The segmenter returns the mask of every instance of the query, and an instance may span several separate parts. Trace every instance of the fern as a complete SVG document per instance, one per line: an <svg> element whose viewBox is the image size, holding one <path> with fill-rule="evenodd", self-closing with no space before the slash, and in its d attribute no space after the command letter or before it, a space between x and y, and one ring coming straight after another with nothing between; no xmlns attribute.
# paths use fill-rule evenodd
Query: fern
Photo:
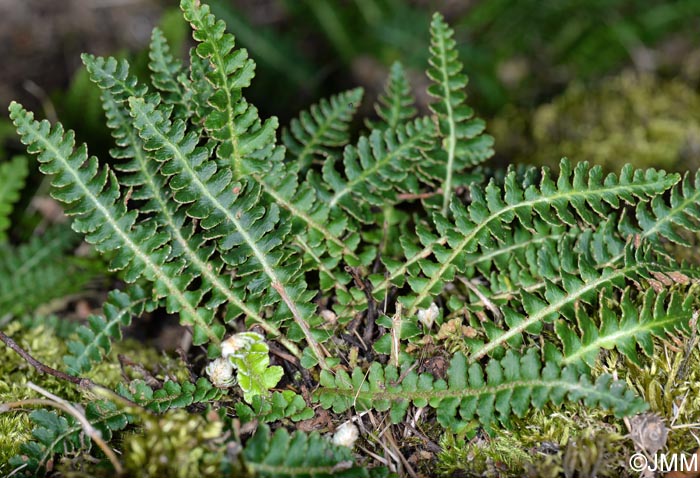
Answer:
<svg viewBox="0 0 700 478"><path fill-rule="evenodd" d="M210 61L214 68L205 75L214 88L214 93L209 99L209 103L213 110L207 117L204 124L205 128L211 137L222 142L216 149L217 157L223 161L231 161L233 177L239 179L260 167L258 161L251 161L251 154L273 141L278 122L276 118L270 118L261 123L255 107L247 103L241 94L241 90L249 85L254 73L254 62L248 58L247 51L243 49L233 50L235 43L234 36L225 32L225 24L220 20L215 19L207 5L200 5L196 0L182 0L181 5L186 20L192 24L194 39L200 42L195 51L199 56Z"/></svg>
<svg viewBox="0 0 700 478"><path fill-rule="evenodd" d="M570 364L582 361L589 367L593 367L600 349L614 347L637 365L642 365L637 350L637 344L647 357L654 354L654 336L663 338L672 333L689 333L689 320L693 314L696 301L695 294L691 291L684 297L681 291L677 291L656 293L652 288L644 294L642 304L639 310L633 299L630 289L626 289L619 306L622 312L621 318L617 310L603 302L600 312L600 320L597 324L582 307L576 311L576 321L581 331L579 335L566 321L557 321L556 331L563 344L563 354L562 363Z"/></svg>
<svg viewBox="0 0 700 478"><path fill-rule="evenodd" d="M23 188L28 172L28 163L27 158L20 156L16 156L11 161L0 164L0 243L7 241L6 232L10 225L9 216L12 212L14 203L19 200L19 191Z"/></svg>
<svg viewBox="0 0 700 478"><path fill-rule="evenodd" d="M66 355L63 359L69 373L77 375L88 370L95 364L101 362L104 356L110 354L112 341L122 339L121 329L130 325L132 317L140 315L147 300L144 291L138 287L134 287L127 293L113 291L103 306L105 317L93 315L88 318L88 326L82 325L76 330L78 339L69 341L67 345L70 354Z"/></svg>
<svg viewBox="0 0 700 478"><path fill-rule="evenodd" d="M507 235L507 225L516 220L527 228L532 228L533 220L539 216L544 221L555 226L563 223L574 227L579 219L589 224L595 224L613 208L619 207L621 200L631 204L639 200L644 200L664 192L678 181L678 176L650 170L646 172L626 167L621 172L619 178L613 174L603 177L600 167L589 168L586 163L579 163L573 171L568 161L563 160L560 165L560 172L556 182L545 171L539 184L523 188L517 181L515 171L508 174L502 191L493 181L483 190L477 186L470 188L472 203L466 207L458 202L452 202L453 224L440 215L435 215L436 227L441 236L418 234L425 243L422 249L413 247L405 249L406 261L396 265L388 264L390 281L401 280L406 274L413 293L402 298L409 315L414 315L418 308L428 306L434 295L440 292L445 282L453 280L456 273L462 271L465 254L475 252L480 245L503 241ZM437 260L429 259L432 254Z"/></svg>
<svg viewBox="0 0 700 478"><path fill-rule="evenodd" d="M254 396L249 406L242 402L236 402L235 407L236 413L238 417L243 423L247 423L257 420L263 423L275 422L284 418L288 418L294 422L302 420L313 418L313 410L307 406L303 398L290 390L286 390L282 392L273 392L270 398L266 399L260 395Z"/></svg>
<svg viewBox="0 0 700 478"><path fill-rule="evenodd" d="M478 427L493 435L530 410L582 400L587 406L605 408L618 417L642 411L646 404L608 375L595 376L595 363L601 349L615 349L642 367L658 341L690 334L700 272L694 265L676 263L667 241L687 246L698 231L700 178L625 167L617 174L604 175L601 168L562 160L558 174L539 168L482 169L479 165L492 154L492 139L466 102L467 78L458 59L454 33L438 13L432 18L429 75L430 114L420 116L401 64L395 63L368 129L353 140L352 124L363 94L359 88L317 102L290 123L277 142L277 118L263 119L242 94L254 77L255 63L199 0L180 1L196 43L185 63L170 51L162 31L154 30L148 54L150 78L140 82L124 60L83 55L89 78L100 88L102 105L115 143L108 161L89 156L86 145L76 145L73 132L34 117L15 102L9 112L22 141L52 181L54 197L65 205L74 230L82 234L125 284L108 295L101 316L91 316L69 340L63 362L68 373L80 376L107 358L123 327L160 306L192 330L193 381L166 381L156 390L140 380L116 384L115 392L134 404L121 411L111 402L87 400L86 417L109 438L147 415L181 407L176 423L187 422L194 411L213 407L222 413L196 417L194 427L206 420L221 436L207 445L219 471L258 476L369 476L347 448L335 447L317 434L287 433L284 426L314 417L313 402L328 410L331 422L349 410L386 412L392 423L404 421L411 406L432 409L422 419L436 418L441 427L473 435ZM45 298L20 307L12 297L29 294L34 283L52 283L59 276L39 269L52 258L64 256L74 243L48 236L24 246L0 245L0 313L22 314ZM45 471L56 454L90 453L91 445L74 419L41 410L35 413L35 437L12 462L28 474ZM419 365L438 358L445 349L451 356L445 376L420 371ZM17 184L8 198L0 197L0 233L16 195ZM274 424L274 435L264 424L246 441L246 431L256 422ZM71 260L62 265L72 274L83 266ZM391 356L387 366L376 354ZM204 344L209 364L201 362Z"/></svg>
<svg viewBox="0 0 700 478"><path fill-rule="evenodd" d="M294 160L302 171L308 169L315 157L322 157L331 155L332 148L346 145L349 141L349 124L361 102L364 90L358 88L331 97L311 106L308 111L302 112L298 119L292 120L288 129L284 129L282 133L282 139L290 154L290 159Z"/></svg>
<svg viewBox="0 0 700 478"><path fill-rule="evenodd" d="M643 230L643 236L652 239L659 236L681 245L688 246L692 245L678 232L680 228L689 232L700 232L700 173L696 173L694 181L692 180L691 175L687 173L680 182L671 190L669 204L661 197L656 198L647 206L642 204L636 211L637 218Z"/></svg>
<svg viewBox="0 0 700 478"><path fill-rule="evenodd" d="M366 477L370 476L366 468L355 466L351 450L343 447L332 445L325 440L317 433L306 435L301 432L295 432L292 436L283 428L278 429L271 435L268 427L264 425L259 427L256 433L248 442L243 453L245 466L251 471L253 476L268 477L279 477L306 476L315 478L330 477Z"/></svg>
<svg viewBox="0 0 700 478"><path fill-rule="evenodd" d="M415 101L412 95L411 88L405 74L404 68L400 62L395 62L391 67L389 76L385 87L384 94L381 94L374 106L375 111L381 121L367 121L366 123L369 129L383 129L385 128L394 129L415 117L417 110L414 105Z"/></svg>
<svg viewBox="0 0 700 478"><path fill-rule="evenodd" d="M120 384L116 390L120 395L131 400L155 413L162 413L170 409L187 407L194 403L209 402L219 397L221 393L218 389L214 388L208 380L201 378L196 383L188 382L179 383L171 380L165 381L162 388L154 390L141 380L134 380L127 386Z"/></svg>
<svg viewBox="0 0 700 478"><path fill-rule="evenodd" d="M330 190L319 193L331 208L341 207L359 221L369 222L369 207L373 205L390 204L397 202L396 194L401 191L415 191L417 187L416 177L408 173L420 158L420 152L430 144L433 132L432 124L424 118L394 130L381 131L373 130L369 137L364 136L359 139L356 147L350 146L345 148L343 158L345 178L337 172L335 161L331 158L326 160L323 167L323 180ZM319 183L318 179L311 178Z"/></svg>
<svg viewBox="0 0 700 478"><path fill-rule="evenodd" d="M191 110L192 102L192 84L185 72L181 61L173 57L163 32L159 28L154 28L149 49L149 68L151 72L151 82L154 87L163 93L163 99L165 103L175 105L176 109L173 116L184 119L190 118L193 114Z"/></svg>
<svg viewBox="0 0 700 478"><path fill-rule="evenodd" d="M128 66L111 58L105 59L84 55L83 60L87 67L93 81L103 89L103 104L110 128L120 149L111 150L112 157L132 160L116 165L116 169L131 174L119 176L120 183L132 189L131 197L145 202L140 209L144 212L154 211L160 216L160 220L169 231L174 242L173 259L181 255L187 262L181 265L180 276L187 278L187 284L201 275L217 294L217 301L226 300L232 307L236 307L275 336L280 336L280 331L261 317L257 312L244 303L234 291L231 278L227 279L218 274L224 265L213 256L213 251L203 245L201 239L193 235L192 225L186 225L184 213L178 209L165 188L165 178L160 174L160 163L156 161L148 161L141 139L131 124L126 102L129 97L136 97L144 95L146 90L143 86L139 86L136 78L128 75ZM287 342L287 347L295 353L297 348ZM201 289L202 296L208 289ZM213 299L210 304L216 303Z"/></svg>
<svg viewBox="0 0 700 478"><path fill-rule="evenodd" d="M74 149L74 136L72 132L65 133L60 123L52 128L47 121L39 122L33 120L33 115L16 103L11 103L10 115L29 151L38 154L42 172L53 175L54 197L70 206L66 213L76 216L72 226L75 230L86 234L86 240L94 245L102 253L116 251L109 267L116 270L124 270L125 277L130 283L143 276L155 282L155 292L162 297L167 296L170 311L182 311L183 322L194 326L194 335L196 343L203 343L207 338L218 343L225 332L221 324L215 324L212 310L197 307L184 291L187 284L181 281L176 270L168 271L166 265L167 251L164 247L168 240L167 233L160 231L152 220L136 225L137 212L127 210L125 204L121 202L118 182L112 171L105 166L100 172L97 158L88 158L86 146Z"/></svg>
<svg viewBox="0 0 700 478"><path fill-rule="evenodd" d="M611 409L619 416L642 411L646 405L619 382L612 381L609 376L602 376L593 384L575 368L560 368L553 362L549 362L543 367L536 353L532 349L522 356L509 350L503 359L490 361L485 368L475 363L469 366L467 358L458 352L450 362L446 380L436 380L431 374L419 374L412 370L400 370L392 366L383 367L378 363L372 364L367 373L356 367L351 375L341 371L334 376L322 371L321 387L315 396L323 408L332 408L337 414L354 407L359 412L369 409L389 412L392 422L397 423L402 420L411 404L417 407L429 406L436 410L438 422L443 426L459 431L465 428L475 418L489 431L500 422L507 427L511 413L521 417L532 406L540 410L548 401L559 405L564 399L584 400L588 406L599 406Z"/></svg>
<svg viewBox="0 0 700 478"><path fill-rule="evenodd" d="M0 244L0 315L11 314L19 316L49 303L53 300L81 292L97 272L97 265L88 259L75 258L70 255L77 244L79 238L66 226L55 226L50 228L42 235L33 235L28 242L17 246L6 244ZM68 282L66 277L72 277Z"/></svg>
<svg viewBox="0 0 700 478"><path fill-rule="evenodd" d="M463 90L468 82L467 76L462 73L463 64L459 61L453 31L445 22L442 16L436 13L433 17L431 24L430 67L426 73L433 83L428 89L428 94L437 99L431 105L431 109L438 119L438 129L442 143L439 149L433 149L429 154L431 161L428 167L423 168L426 175L439 181L442 189L442 215L447 214L454 187L458 184L459 174L469 166L481 163L493 154L493 138L483 134L485 123L474 116L473 110L465 104L466 96Z"/></svg>
<svg viewBox="0 0 700 478"><path fill-rule="evenodd" d="M10 460L10 465L16 467L19 472L19 476L39 476L49 471L51 467L54 454L60 452L67 454L75 453L81 450L88 449L92 446L91 440L84 435L82 425L72 416L61 416L55 412L40 409L30 413L30 418L36 425L32 433L35 440L22 444L20 448L21 455L17 455ZM89 423L99 431L103 439L110 440L114 432L124 429L129 422L128 417L111 402L102 400L90 402L85 409L85 416Z"/></svg>
<svg viewBox="0 0 700 478"><path fill-rule="evenodd" d="M231 170L225 167L218 170L214 163L207 161L208 149L196 146L197 135L191 133L184 136L182 123L171 124L157 108L156 98L149 101L139 98L130 98L131 113L144 143L144 148L152 153L153 159L164 164L161 168L162 173L171 176L168 184L173 191L173 199L179 203L187 204L187 215L201 220L201 226L206 230L205 237L216 238L225 261L231 265L239 267L239 275L250 275L246 288L254 297L271 288L287 306L299 328L311 346L316 346L308 324L313 308L307 305L309 294L298 276L298 265L273 248L279 246L288 231L288 227L278 226L273 234L268 234L279 221L279 209L273 204L267 211L259 204L260 188L251 182L244 188L239 184L232 184ZM316 357L321 361L324 355L318 350L314 350ZM196 337L199 344L206 337Z"/></svg>

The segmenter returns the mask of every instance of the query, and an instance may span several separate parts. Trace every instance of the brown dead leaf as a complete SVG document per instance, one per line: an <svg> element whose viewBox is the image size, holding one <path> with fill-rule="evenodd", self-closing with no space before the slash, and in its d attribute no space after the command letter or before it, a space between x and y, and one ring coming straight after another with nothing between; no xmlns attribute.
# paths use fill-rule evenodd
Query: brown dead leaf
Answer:
<svg viewBox="0 0 700 478"><path fill-rule="evenodd" d="M315 416L311 419L303 420L297 423L297 429L306 432L310 432L325 429L332 429L333 427L330 415L328 411L324 409L316 410Z"/></svg>

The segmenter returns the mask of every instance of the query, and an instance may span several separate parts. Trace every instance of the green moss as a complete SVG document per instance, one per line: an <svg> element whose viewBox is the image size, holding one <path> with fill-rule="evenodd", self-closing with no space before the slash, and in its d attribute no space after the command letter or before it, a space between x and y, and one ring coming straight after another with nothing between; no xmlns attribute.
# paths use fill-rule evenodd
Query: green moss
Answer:
<svg viewBox="0 0 700 478"><path fill-rule="evenodd" d="M40 398L39 394L27 388L26 383L30 380L53 393L69 400L77 400L80 394L72 384L41 374L17 354L3 344L0 344L0 403L4 403L33 398ZM66 352L65 343L53 333L53 329L45 325L39 325L30 329L23 328L20 323L14 322L3 331L38 360L51 367L61 369L62 357ZM10 411L0 415L0 473L8 472L7 463L9 458L17 454L20 444L31 437L32 426L25 411Z"/></svg>
<svg viewBox="0 0 700 478"><path fill-rule="evenodd" d="M455 476L467 469L471 472L478 473L484 476L500 476L500 472L507 470L511 472L522 471L526 465L530 462L531 458L516 438L507 432L495 438L476 438L468 441L462 437L448 432L443 435L440 441L442 451L437 455L436 471L441 476Z"/></svg>
<svg viewBox="0 0 700 478"><path fill-rule="evenodd" d="M124 440L123 459L126 468L129 472L129 476L140 477L159 477L164 476L186 478L194 476L203 477L213 477L220 476L220 466L224 451L218 439L222 436L223 424L215 413L209 413L206 418L196 415L192 415L183 410L176 410L159 417L143 416L143 427L139 434L127 435Z"/></svg>
<svg viewBox="0 0 700 478"><path fill-rule="evenodd" d="M540 478L575 477L597 478L627 476L625 472L628 468L628 453L618 434L610 433L596 429L587 429L574 438L569 440L566 447L557 453L540 460L535 461L533 465L529 466L527 476Z"/></svg>
<svg viewBox="0 0 700 478"><path fill-rule="evenodd" d="M627 162L639 167L653 167L679 171L698 169L698 152L700 148L700 117L696 114L700 109L700 96L680 81L663 81L650 76L639 76L630 72L602 81L596 88L586 88L576 83L553 101L538 108L531 114L510 110L492 123L492 129L499 152L507 157L530 163L555 166L561 157L566 156L575 161L587 161L604 166L607 170L617 170Z"/></svg>
<svg viewBox="0 0 700 478"><path fill-rule="evenodd" d="M643 367L637 367L622 356L613 351L609 351L593 373L601 373L615 370L620 378L625 380L632 389L649 403L651 411L661 416L670 430L667 443L667 450L672 453L677 453L696 449L698 432L700 420L700 351L696 338L679 337L668 342L657 341L656 345L658 353L647 359Z"/></svg>
<svg viewBox="0 0 700 478"><path fill-rule="evenodd" d="M135 363L142 364L157 379L164 379L166 375L177 380L186 380L190 378L187 368L181 360L170 357L135 340L124 340L114 346L112 352L105 361L94 366L84 376L102 385L113 388L120 382L124 382L124 374L127 379L144 378L137 368L121 366L117 357L121 353ZM0 343L0 404L32 398L40 398L39 394L27 388L26 383L30 381L66 400L74 402L83 402L87 399L93 398L89 392L80 389L69 383L50 376L41 374L12 350ZM64 334L56 332L64 329L65 321L35 318L30 323L17 321L11 324L3 331L38 360L46 365L59 370L64 370L63 358L68 352ZM10 471L7 464L9 459L18 453L20 444L31 438L33 426L28 417L30 409L0 414L0 475Z"/></svg>

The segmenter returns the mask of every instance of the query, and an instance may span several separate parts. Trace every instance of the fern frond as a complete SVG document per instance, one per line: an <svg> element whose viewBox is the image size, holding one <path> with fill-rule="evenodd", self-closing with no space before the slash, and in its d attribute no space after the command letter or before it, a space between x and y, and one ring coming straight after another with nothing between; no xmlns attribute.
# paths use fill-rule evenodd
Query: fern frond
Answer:
<svg viewBox="0 0 700 478"><path fill-rule="evenodd" d="M254 436L247 442L243 451L244 465L257 477L292 477L303 476L311 478L329 478L333 477L364 478L371 476L365 467L355 466L352 452L350 448L332 444L315 432L308 435L298 431L291 435L283 428L279 428L271 436L269 427L265 425L260 425Z"/></svg>
<svg viewBox="0 0 700 478"><path fill-rule="evenodd" d="M7 241L6 232L10 226L9 216L12 212L14 204L19 200L19 194L23 187L28 173L28 162L26 157L20 156L15 156L8 162L0 164L0 243Z"/></svg>
<svg viewBox="0 0 700 478"><path fill-rule="evenodd" d="M649 205L641 204L636 208L636 217L643 231L642 235L652 240L660 236L673 242L688 247L692 246L683 236L678 233L678 228L695 233L700 232L700 172L696 172L694 182L690 173L685 174L682 181L671 189L669 203L662 197L654 198Z"/></svg>
<svg viewBox="0 0 700 478"><path fill-rule="evenodd" d="M277 118L269 118L263 122L259 119L257 109L243 98L241 90L249 85L254 74L255 63L248 57L246 49L234 50L235 42L234 36L225 32L225 23L215 18L210 12L209 6L194 0L180 0L185 19L192 24L194 39L200 42L196 48L197 55L208 60L214 68L205 74L216 92L209 98L209 104L213 109L205 119L204 127L211 137L221 142L216 149L217 157L222 161L230 162L234 178L239 179L252 172L265 168L264 160L252 158L251 154L274 142L278 123Z"/></svg>
<svg viewBox="0 0 700 478"><path fill-rule="evenodd" d="M32 236L28 242L16 247L6 243L0 245L0 316L9 313L20 316L54 300L82 291L86 284L96 275L97 271L90 260L73 257L69 252L78 244L78 236L66 226L56 226L49 228L42 236ZM65 280L70 277L70 281Z"/></svg>
<svg viewBox="0 0 700 478"><path fill-rule="evenodd" d="M290 390L285 390L281 392L273 392L269 399L264 399L262 395L258 395L254 397L249 405L241 401L237 401L234 406L238 417L243 424L257 420L261 423L268 423L283 419L288 418L295 422L312 418L313 416L313 410L307 406L303 397Z"/></svg>
<svg viewBox="0 0 700 478"><path fill-rule="evenodd" d="M211 289L215 293L207 305L212 307L224 301L229 304L231 319L238 310L263 327L268 333L277 338L296 356L302 355L295 345L282 337L280 330L261 316L259 312L244 302L240 293L236 293L232 277L222 274L223 263L214 253L213 248L194 234L193 224L187 221L184 213L173 200L166 185L166 179L160 172L161 162L150 161L144 151L142 142L129 114L127 101L129 97L139 97L145 94L145 88L139 86L136 79L128 76L128 67L117 68L118 62L112 58L105 59L84 55L83 60L93 81L103 90L102 99L109 126L119 147L111 150L112 157L131 160L114 166L117 170L131 174L119 176L119 181L132 190L132 199L146 201L139 209L143 212L155 212L160 223L166 227L174 242L170 258L173 262L179 257L185 261L179 264L180 274L189 283L201 276L204 280L199 292L203 296Z"/></svg>
<svg viewBox="0 0 700 478"><path fill-rule="evenodd" d="M26 111L18 103L11 103L10 114L23 142L31 153L37 153L42 172L53 175L54 197L69 206L67 214L75 216L72 226L75 230L86 234L86 240L102 253L115 251L110 267L115 270L123 270L125 279L132 282L143 276L154 283L154 293L160 297L167 297L168 309L172 312L181 312L182 323L194 325L194 341L200 345L208 340L215 344L219 342L224 332L224 327L214 322L213 310L196 306L197 299L186 292L187 285L173 268L167 266L169 235L152 220L136 224L138 212L127 210L121 198L119 184L113 172L106 167L100 170L96 157L88 158L87 149L84 144L76 149L73 131L65 133L61 124L56 124L52 129L47 121L38 122L33 120L33 114Z"/></svg>
<svg viewBox="0 0 700 478"><path fill-rule="evenodd" d="M34 440L20 445L20 454L10 459L10 465L16 468L20 476L41 476L50 470L50 465L56 453L70 454L80 450L89 450L92 445L90 438L84 434L83 426L72 416L61 416L55 412L41 409L32 412L29 416L32 422L37 424L32 433ZM109 441L114 432L124 429L129 423L128 416L112 402L101 400L88 402L85 408L85 417L92 426L99 431L102 438Z"/></svg>
<svg viewBox="0 0 700 478"><path fill-rule="evenodd" d="M678 181L678 175L652 170L635 170L630 166L624 167L619 176L612 174L605 177L599 167L589 168L588 163L579 163L573 171L568 160L561 160L559 177L554 181L545 170L539 183L525 188L518 182L515 172L508 173L503 190L492 181L483 189L474 185L470 188L471 202L467 207L456 201L452 203L454 223L439 215L434 218L440 236L436 239L427 237L423 249L412 247L407 251L407 262L389 270L389 280L393 282L408 274L407 280L413 292L403 298L409 316L414 315L417 309L429 305L433 296L441 292L445 282L451 282L457 274L463 271L466 254L477 252L477 246L505 240L508 234L508 225L517 220L524 228L532 228L533 220L537 217L549 224L556 226L562 225L577 226L579 222L594 225L622 203L634 204L638 201L644 201L663 193Z"/></svg>
<svg viewBox="0 0 700 478"><path fill-rule="evenodd" d="M348 228L349 221L346 216L332 212L325 202L320 200L316 191L312 186L305 182L300 183L296 165L277 162L269 172L260 175L256 174L252 175L253 179L259 183L265 193L269 195L272 201L288 211L292 219L298 226L293 228L298 235L296 240L303 243L303 248L313 256L313 261L318 267L327 266L322 257L328 254L332 257L344 256L351 265L358 265L361 261L355 251L359 242L359 235ZM337 260L329 267L335 267Z"/></svg>
<svg viewBox="0 0 700 478"><path fill-rule="evenodd" d="M192 122L202 127L213 108L210 104L210 99L214 93L214 88L206 76L212 71L212 67L208 60L201 57L197 54L195 46L189 49L189 61L190 69L189 80L192 86L193 107L194 113L192 118Z"/></svg>
<svg viewBox="0 0 700 478"><path fill-rule="evenodd" d="M397 191L417 190L416 178L409 173L421 158L421 151L430 146L434 130L433 125L426 117L392 130L383 131L373 130L368 137L362 136L355 147L350 145L345 148L343 158L345 177L338 173L334 158L328 158L323 167L323 181L332 190L318 192L331 208L341 207L360 221L368 221L368 209L370 205L385 205L397 202ZM319 185L319 189L323 190L324 186Z"/></svg>
<svg viewBox="0 0 700 478"><path fill-rule="evenodd" d="M486 122L474 116L474 112L466 103L466 94L464 90L468 82L467 76L462 73L463 66L459 59L453 32L440 13L435 13L431 23L430 66L426 73L433 83L428 87L428 94L437 100L429 106L432 112L437 116L438 130L442 143L439 149L432 150L428 155L432 160L424 170L427 176L440 181L442 189L442 214L447 215L457 176L468 167L481 163L493 155L493 137L483 134Z"/></svg>
<svg viewBox="0 0 700 478"><path fill-rule="evenodd" d="M615 348L636 364L642 366L637 350L637 343L646 356L651 357L655 351L653 337L663 338L670 334L678 332L686 334L689 330L689 324L697 303L695 292L665 291L657 292L650 288L643 296L640 307L631 296L631 290L627 289L621 299L619 309L601 301L598 323L586 313L585 308L579 308L576 313L576 321L580 332L575 331L575 327L564 321L557 321L556 331L563 345L562 364L575 364L583 361L589 368L594 365L601 349Z"/></svg>
<svg viewBox="0 0 700 478"><path fill-rule="evenodd" d="M503 330L493 323L487 321L483 325L489 341L481 343L474 340L470 347L469 361L473 362L501 347L508 345L515 346L522 343L522 333L527 332L533 334L540 334L544 323L556 321L560 316L575 321L574 311L577 303L590 303L595 300L600 290L623 289L629 280L633 280L639 276L644 276L652 266L647 252L641 249L635 251L629 245L626 251L624 263L621 267L598 270L579 255L577 267L567 271L566 259L562 260L561 285L545 280L544 298L526 291L521 291L520 296L525 315L509 307L500 307L508 330Z"/></svg>
<svg viewBox="0 0 700 478"><path fill-rule="evenodd" d="M174 117L185 119L189 118L194 114L191 110L193 90L191 82L185 72L181 61L173 57L170 48L162 31L157 27L153 29L149 51L149 62L148 66L151 71L151 83L156 90L160 91L165 104L175 105Z"/></svg>
<svg viewBox="0 0 700 478"><path fill-rule="evenodd" d="M391 67L389 76L382 95L380 95L374 106L375 111L380 119L379 121L366 121L366 126L370 129L395 129L401 124L409 121L416 116L415 99L412 94L411 87L405 74L404 68L400 62L394 62Z"/></svg>
<svg viewBox="0 0 700 478"><path fill-rule="evenodd" d="M101 362L105 356L111 352L111 341L123 339L121 329L130 325L132 316L137 316L141 314L147 301L145 293L140 287L134 286L126 293L116 290L111 292L103 307L104 317L92 315L88 318L88 326L82 325L76 330L78 339L69 341L67 347L70 353L62 358L70 374L77 375L90 369L93 365Z"/></svg>
<svg viewBox="0 0 700 478"><path fill-rule="evenodd" d="M489 279L492 291L502 292L511 291L540 277L538 261L538 257L544 249L555 255L558 243L567 237L572 238L578 234L577 228L568 229L563 226L553 226L541 220L534 219L530 229L522 228L514 228L501 240L478 245L477 251L465 255L462 275L466 277L474 277L477 272ZM404 263L382 258L388 270L394 272L387 277L377 274L370 276L373 286L373 295L378 298L384 295L386 290L392 286L392 280L398 288L404 285L404 278L394 273L398 270L417 269L419 261L431 255L434 247L447 245L447 237L434 235L425 225L419 224L416 229L420 241L429 246L422 251L410 240L402 236L400 240L406 259Z"/></svg>
<svg viewBox="0 0 700 478"><path fill-rule="evenodd" d="M173 123L158 108L158 98L146 99L131 97L129 101L132 117L147 150L154 160L163 163L160 172L170 177L168 184L173 191L174 200L185 205L188 216L199 219L206 238L216 238L225 262L238 268L238 276L248 276L246 286L253 299L266 292L265 305L270 305L280 299L286 304L296 324L320 361L323 357L308 325L316 308L309 302L313 294L306 290L306 285L299 275L300 270L297 259L291 258L281 245L289 231L289 225L279 224L279 209L275 203L266 208L260 203L260 186L250 181L246 186L232 183L232 170L224 165L218 169L214 161L209 160L209 149L197 146L199 136L195 130L185 134L185 126L180 120Z"/></svg>
<svg viewBox="0 0 700 478"><path fill-rule="evenodd" d="M362 100L363 92L362 88L358 88L340 93L313 105L307 110L301 112L298 118L293 119L288 128L284 128L282 132L282 141L290 153L289 158L298 163L299 170L303 171L310 167L315 157L326 157L332 153L332 148L341 147L349 143L349 125Z"/></svg>
<svg viewBox="0 0 700 478"><path fill-rule="evenodd" d="M154 390L141 380L134 380L127 386L121 383L117 386L117 393L155 413L163 413L169 409L187 407L194 403L207 402L218 399L222 395L222 391L216 388L205 378L200 378L194 383L186 381L180 383L170 380L165 381L162 388Z"/></svg>
<svg viewBox="0 0 700 478"><path fill-rule="evenodd" d="M438 423L457 431L464 429L472 419L476 419L490 434L499 422L506 426L510 423L509 418L512 414L522 417L531 408L541 409L546 403L560 404L566 399L574 401L583 399L587 406L611 409L617 417L645 410L646 404L625 387L624 382L612 381L610 376L600 376L594 384L575 367L561 368L551 361L543 366L535 350L531 349L523 355L508 350L501 360L491 359L485 367L477 363L468 364L467 358L461 353L455 354L450 363L446 380L436 380L430 373L419 374L413 370L399 370L393 366L383 366L377 362L372 364L367 373L356 367L351 375L343 371L337 372L335 376L325 371L321 373L321 386L314 397L322 407L340 413L352 408L359 412L372 409L389 412L392 423L399 423L404 417L409 406L423 407L428 406L436 410Z"/></svg>

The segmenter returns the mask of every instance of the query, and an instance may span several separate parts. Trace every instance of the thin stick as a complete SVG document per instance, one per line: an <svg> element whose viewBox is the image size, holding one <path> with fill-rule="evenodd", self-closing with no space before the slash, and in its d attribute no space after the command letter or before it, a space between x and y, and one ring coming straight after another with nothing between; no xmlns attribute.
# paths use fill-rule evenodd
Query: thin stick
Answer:
<svg viewBox="0 0 700 478"><path fill-rule="evenodd" d="M392 319L391 340L391 350L390 361L392 365L398 368L399 367L400 349L400 343L402 324L402 306L400 302L396 302L396 310Z"/></svg>
<svg viewBox="0 0 700 478"><path fill-rule="evenodd" d="M116 393L108 388L98 384L87 378L83 378L69 375L46 365L36 359L28 352L23 349L11 338L0 330L0 340L19 355L27 362L35 368L38 372L47 374L74 384L81 388L95 392L101 392L127 405L139 408L144 408L136 403Z"/></svg>
<svg viewBox="0 0 700 478"><path fill-rule="evenodd" d="M481 300L485 307L491 311L498 319L502 319L503 316L499 308L480 291L478 289L474 284L465 278L461 277L457 277L461 282Z"/></svg>
<svg viewBox="0 0 700 478"><path fill-rule="evenodd" d="M0 339L11 349L21 356L26 361L41 373L45 373L55 377L72 383L82 388L91 389L97 386L96 384L89 379L72 376L58 370L52 368L40 362L22 348L11 338L1 331L0 332Z"/></svg>
<svg viewBox="0 0 700 478"><path fill-rule="evenodd" d="M272 287L276 290L289 309L295 321L299 326L304 334L308 344L319 362L319 366L323 369L328 371L330 369L325 360L327 356L323 352L323 350L313 336L309 327L296 306L289 296L284 286L279 282L276 281L272 283Z"/></svg>
<svg viewBox="0 0 700 478"><path fill-rule="evenodd" d="M38 386L28 381L27 386L31 389L49 398L47 399L29 399L0 404L0 413L30 405L50 406L57 408L74 417L80 424L83 430L103 452L111 462L117 474L120 475L123 473L123 468L116 455L113 451L102 438L99 431L94 428L83 414L75 407L68 402Z"/></svg>

